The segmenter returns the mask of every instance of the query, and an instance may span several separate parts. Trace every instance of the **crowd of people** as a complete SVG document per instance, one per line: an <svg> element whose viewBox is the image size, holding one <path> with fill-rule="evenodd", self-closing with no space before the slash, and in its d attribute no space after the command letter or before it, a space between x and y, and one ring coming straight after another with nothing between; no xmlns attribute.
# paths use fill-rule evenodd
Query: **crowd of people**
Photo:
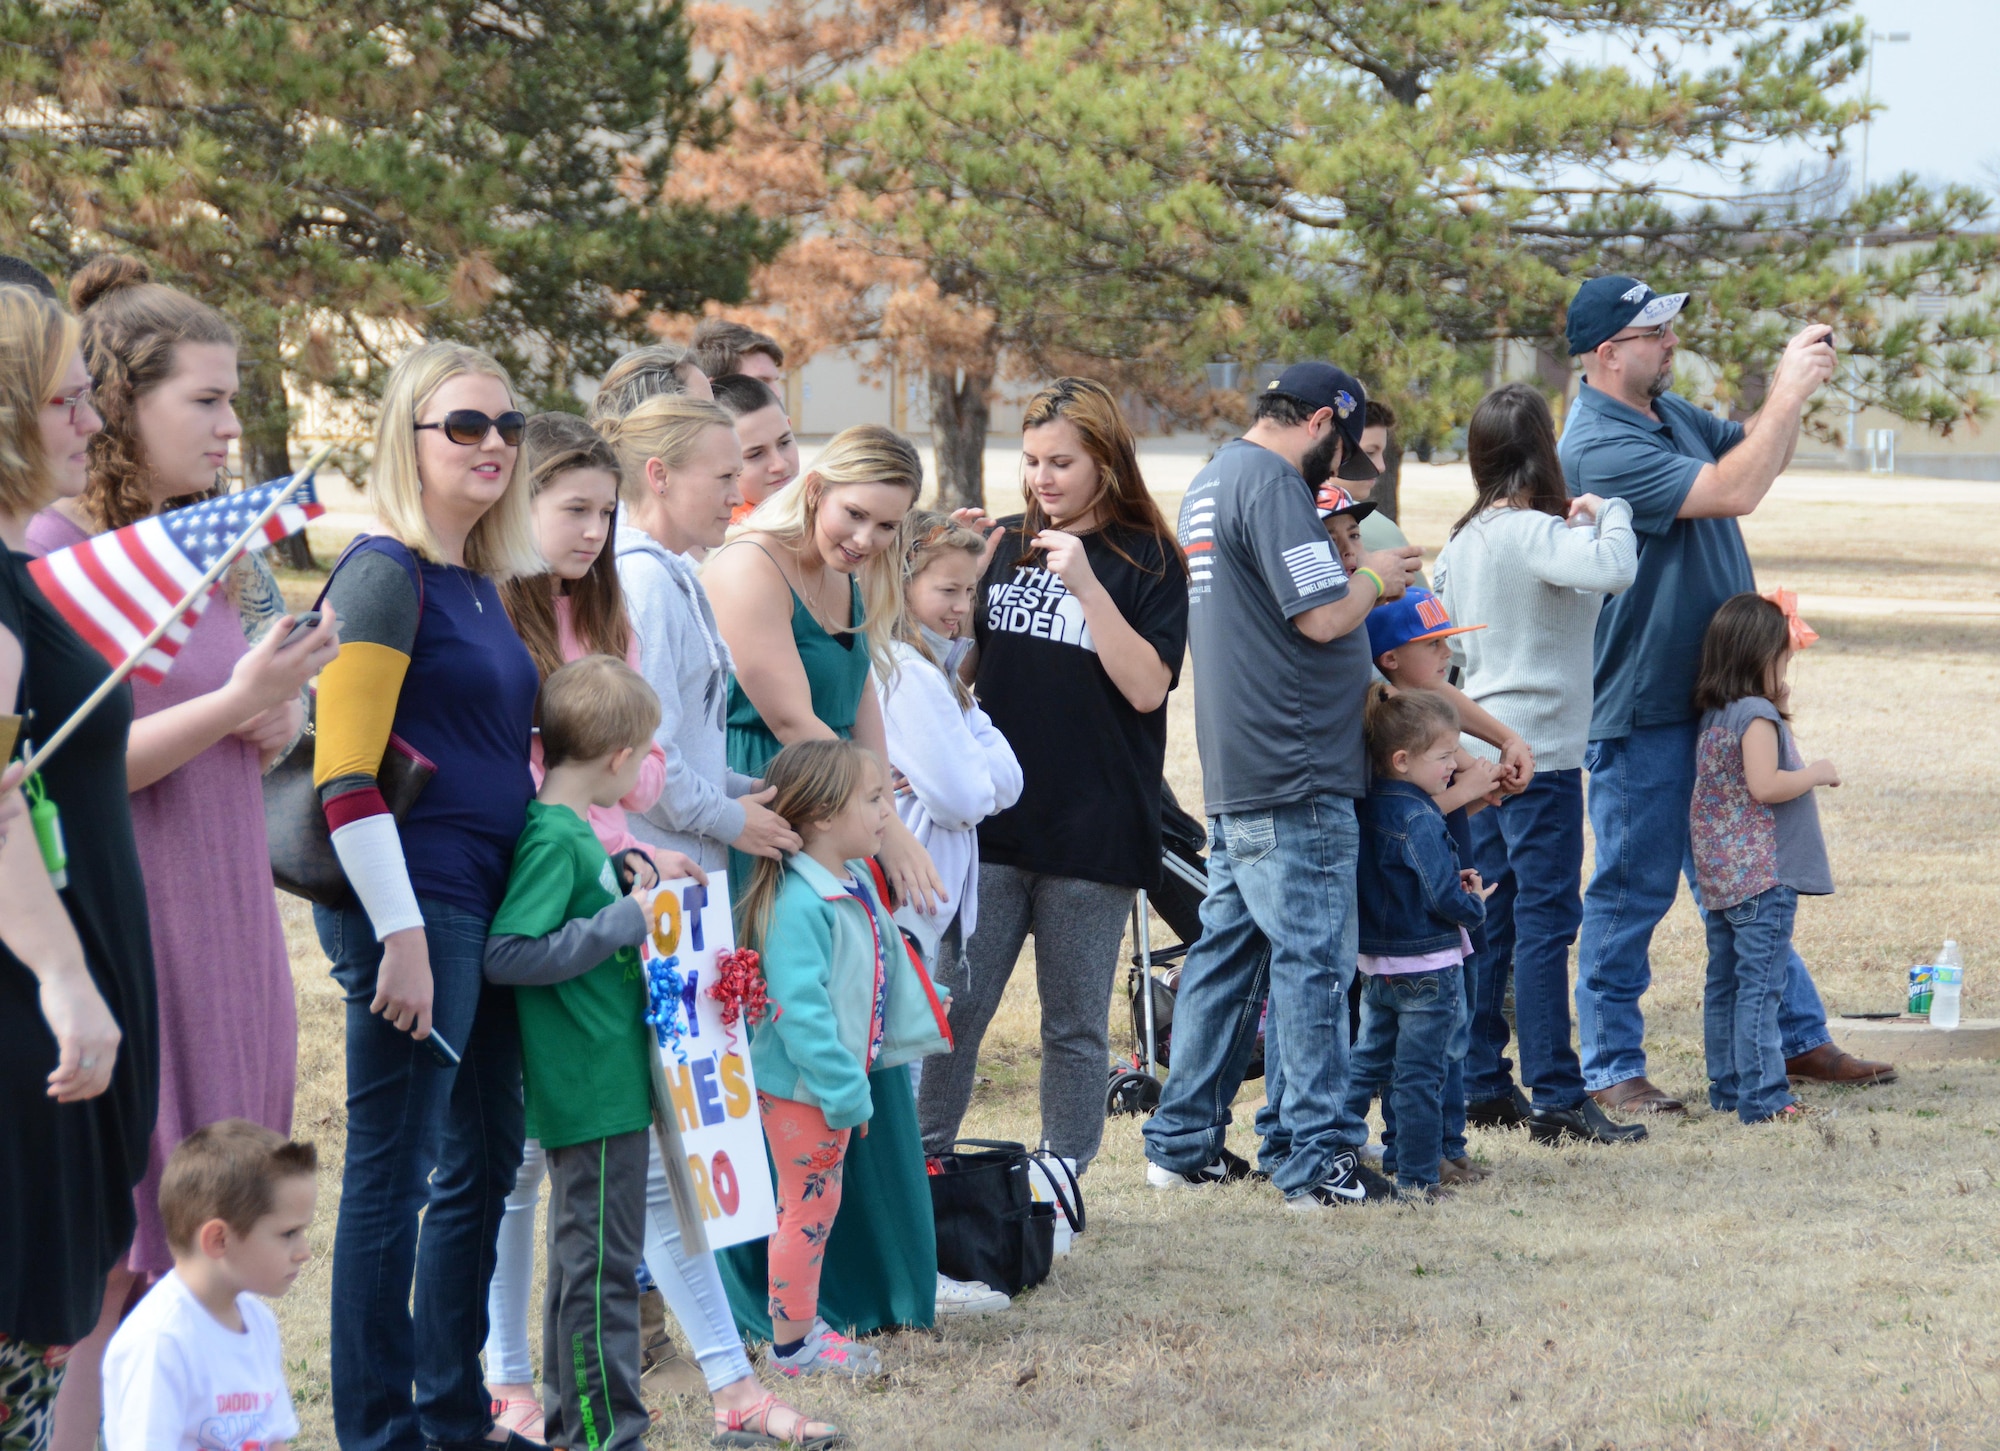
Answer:
<svg viewBox="0 0 2000 1451"><path fill-rule="evenodd" d="M1031 935L1041 1016L1041 1142L1082 1176L1103 1139L1110 998L1134 894L1158 885L1168 699L1191 652L1209 848L1202 926L1179 980L1171 1069L1144 1135L1148 1182L1165 1190L1259 1178L1300 1211L1441 1198L1484 1177L1466 1128L1524 1125L1536 1142L1629 1143L1683 1104L1645 1076L1648 940L1686 876L1697 888L1710 944L1705 1027L1710 1106L1757 1123L1799 1115L1789 1081L1881 1082L1894 1070L1840 1053L1790 931L1799 897L1833 890L1812 796L1839 772L1801 759L1788 722L1791 619L1756 592L1738 527L1789 461L1805 403L1834 367L1824 327L1794 337L1748 422L1722 421L1670 393L1679 296L1608 277L1582 286L1566 323L1586 380L1561 433L1539 392L1509 384L1478 405L1466 444L1477 493L1423 580L1420 553L1370 499L1395 415L1331 363L1287 367L1193 481L1171 525L1148 490L1116 396L1090 379L1057 379L1027 405L1019 515L924 512L921 456L889 428L847 428L801 472L775 340L728 322L621 357L583 417L526 413L496 360L447 342L416 346L388 374L367 490L376 523L344 550L300 629L256 554L235 564L163 682L121 686L32 780L0 775L0 986L21 1041L0 1070L0 1447L275 1446L298 1434L269 1308L305 1263L316 1156L291 1136L297 1035L259 782L312 725L313 780L351 900L312 913L345 1003L346 1139L331 1274L331 1406L342 1447L638 1446L648 1425L643 1372L668 1358L670 1310L724 1446L838 1446L843 1433L783 1399L812 1376L877 1374L873 1332L1006 1307L1005 1294L939 1274L926 1163L958 1141L985 1033ZM32 267L0 264L0 697L30 741L65 720L110 670L38 592L26 561L213 494L236 436L237 334L226 317L109 256L72 278L67 306ZM740 942L758 953L766 1012L748 1043L779 1213L770 1239L709 1251L684 1163L652 1108L642 895L661 881L726 871ZM1233 1105L1260 1037L1267 1085L1255 1164L1224 1147ZM548 1184L540 1391L529 1348L534 1215ZM436 768L414 803L386 799L383 764L401 750ZM61 814L68 859L60 882L39 843L44 804ZM1585 810L1598 850L1582 883Z"/></svg>

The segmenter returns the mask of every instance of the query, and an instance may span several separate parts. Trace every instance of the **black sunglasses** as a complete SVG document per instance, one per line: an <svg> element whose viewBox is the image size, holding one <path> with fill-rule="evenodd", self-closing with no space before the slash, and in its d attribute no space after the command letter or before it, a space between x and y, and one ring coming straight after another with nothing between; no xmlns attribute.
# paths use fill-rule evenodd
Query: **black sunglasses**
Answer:
<svg viewBox="0 0 2000 1451"><path fill-rule="evenodd" d="M508 411L495 418L476 410L462 409L448 411L441 423L419 423L414 425L416 430L441 429L450 442L463 446L476 446L484 442L490 430L497 430L503 443L510 447L519 446L524 435L526 416L520 411Z"/></svg>

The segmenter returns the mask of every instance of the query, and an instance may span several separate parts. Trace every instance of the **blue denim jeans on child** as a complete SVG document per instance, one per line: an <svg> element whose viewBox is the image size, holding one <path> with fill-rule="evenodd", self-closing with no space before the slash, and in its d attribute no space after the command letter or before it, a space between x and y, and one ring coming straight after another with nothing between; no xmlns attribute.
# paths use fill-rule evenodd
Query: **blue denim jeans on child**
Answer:
<svg viewBox="0 0 2000 1451"><path fill-rule="evenodd" d="M1521 1082L1540 1109L1574 1109L1585 1097L1584 1081L1571 1037L1569 955L1582 917L1583 793L1580 769L1537 772L1526 790L1470 818L1475 864L1485 883L1498 887L1488 902L1484 950L1467 964L1473 1019L1466 1068L1466 1098L1475 1102L1506 1098L1513 1090L1501 1054L1508 1037L1501 1006L1509 973L1513 977Z"/></svg>
<svg viewBox="0 0 2000 1451"><path fill-rule="evenodd" d="M1705 924L1709 955L1704 1000L1704 1034L1710 1105L1719 1112L1735 1111L1745 1124L1764 1120L1795 1102L1789 1090L1778 1020L1798 897L1791 888L1778 885L1728 908L1706 913Z"/></svg>
<svg viewBox="0 0 2000 1451"><path fill-rule="evenodd" d="M1159 1107L1143 1128L1147 1156L1155 1165L1184 1172L1201 1168L1217 1158L1251 1052L1267 989L1271 1003L1266 1039L1267 1094L1290 1145L1272 1180L1286 1194L1298 1194L1328 1178L1334 1157L1365 1142L1366 1121L1344 1114L1349 1059L1345 994L1353 976L1357 941L1355 878L1359 835L1352 799L1326 793L1270 810L1222 816L1212 823L1207 895L1201 907L1202 935L1187 957L1177 993L1171 1067Z"/></svg>
<svg viewBox="0 0 2000 1451"><path fill-rule="evenodd" d="M1588 810L1596 845L1595 869L1585 895L1575 991L1581 1064L1586 1087L1594 1092L1646 1073L1641 999L1650 983L1649 947L1653 931L1672 905L1684 875L1692 878L1688 820L1693 794L1697 724L1690 722L1636 729L1623 739L1592 742L1585 760L1590 774ZM1794 1058L1830 1041L1823 1007L1799 954L1788 949L1778 1020L1784 1056Z"/></svg>
<svg viewBox="0 0 2000 1451"><path fill-rule="evenodd" d="M429 1443L448 1445L477 1440L494 1424L478 1358L487 1336L487 1301L503 1207L522 1160L524 1127L519 1036L512 989L486 987L482 962L490 917L420 897L434 988L433 1028L462 1055L457 1068L442 1067L429 1049L369 1010L383 951L362 911L314 908L317 934L346 1000L347 1143L332 1265L330 1371L336 1437L343 1451L404 1451Z"/></svg>
<svg viewBox="0 0 2000 1451"><path fill-rule="evenodd" d="M1399 1187L1419 1189L1439 1183L1443 1123L1441 1109L1449 1041L1461 1018L1463 967L1455 966L1435 971L1362 976L1362 1030L1353 1052L1346 1106L1349 1118L1364 1118L1371 1098L1381 1095L1385 1107L1384 1172L1393 1172Z"/></svg>

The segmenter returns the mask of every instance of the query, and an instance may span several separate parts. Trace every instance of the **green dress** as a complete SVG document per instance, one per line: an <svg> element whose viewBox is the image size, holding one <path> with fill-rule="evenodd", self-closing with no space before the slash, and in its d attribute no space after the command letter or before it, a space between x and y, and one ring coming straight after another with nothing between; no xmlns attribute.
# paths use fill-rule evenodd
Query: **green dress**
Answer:
<svg viewBox="0 0 2000 1451"><path fill-rule="evenodd" d="M843 1195L824 1254L819 1306L821 1316L838 1331L855 1336L897 1326L929 1327L935 1315L936 1247L930 1192L908 1068L900 1066L869 1074L873 1106L868 1135L851 1137L843 1170ZM791 631L810 686L815 716L848 739L869 677L869 656L862 636L828 634L794 592ZM762 1240L719 1251L717 1260L739 1330L752 1339L770 1338L766 1246ZM730 769L757 777L782 747L732 676L729 688L727 750ZM739 896L747 884L753 859L731 850L729 868L732 894ZM851 582L851 621L862 618L859 588Z"/></svg>

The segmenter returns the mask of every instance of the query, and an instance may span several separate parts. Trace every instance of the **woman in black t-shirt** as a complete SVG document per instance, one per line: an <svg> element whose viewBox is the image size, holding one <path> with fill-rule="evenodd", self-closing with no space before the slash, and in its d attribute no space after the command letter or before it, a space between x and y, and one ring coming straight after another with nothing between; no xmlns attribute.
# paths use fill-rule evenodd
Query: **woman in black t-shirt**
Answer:
<svg viewBox="0 0 2000 1451"><path fill-rule="evenodd" d="M1034 934L1042 1026L1041 1101L1044 1143L1082 1169L1099 1150L1105 1109L1109 1001L1134 889L1154 887L1160 868L1160 810L1168 693L1176 686L1185 645L1188 603L1184 558L1139 472L1132 435L1111 393L1093 381L1060 379L1032 399L1023 423L1025 514L1000 522L975 619L977 693L1022 765L1025 786L1018 803L980 824L979 925L966 953L969 981L951 984L953 1053L926 1066L919 1105L926 1149L942 1153L956 1137L973 1087L979 1046L1027 936Z"/></svg>
<svg viewBox="0 0 2000 1451"><path fill-rule="evenodd" d="M135 1221L132 1189L144 1172L157 1103L156 1009L147 910L130 815L125 756L132 695L122 685L105 699L40 771L36 790L57 807L67 847L67 882L57 889L16 800L0 817L0 1023L6 1023L7 1050L0 1054L0 1349L0 1418L8 1445L45 1446L66 1358L51 1353L85 1338L98 1324L106 1277L131 1244ZM109 674L107 663L65 621L32 581L24 551L28 521L55 498L80 493L87 473L87 439L103 425L91 404L75 321L51 300L20 286L0 287L0 421L0 481L0 716L23 716L22 734L44 740ZM15 771L0 772L18 797Z"/></svg>

